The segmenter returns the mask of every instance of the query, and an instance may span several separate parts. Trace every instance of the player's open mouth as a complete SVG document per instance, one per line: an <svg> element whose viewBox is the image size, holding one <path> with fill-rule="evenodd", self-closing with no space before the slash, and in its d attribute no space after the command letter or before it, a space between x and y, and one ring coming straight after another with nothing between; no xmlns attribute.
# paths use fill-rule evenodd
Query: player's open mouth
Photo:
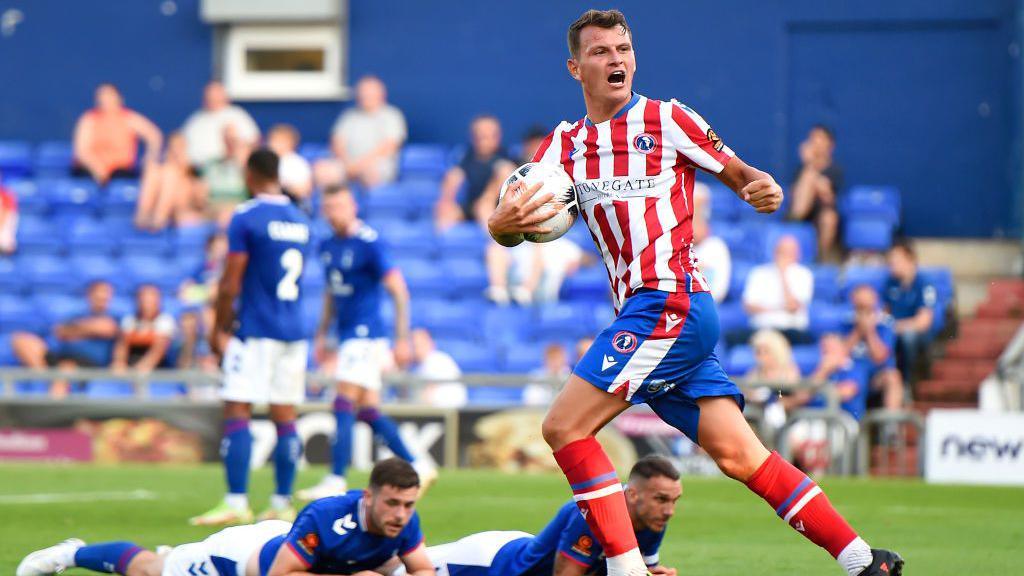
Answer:
<svg viewBox="0 0 1024 576"><path fill-rule="evenodd" d="M616 87L620 87L624 86L626 78L626 72L620 70L611 73L608 77L608 82Z"/></svg>

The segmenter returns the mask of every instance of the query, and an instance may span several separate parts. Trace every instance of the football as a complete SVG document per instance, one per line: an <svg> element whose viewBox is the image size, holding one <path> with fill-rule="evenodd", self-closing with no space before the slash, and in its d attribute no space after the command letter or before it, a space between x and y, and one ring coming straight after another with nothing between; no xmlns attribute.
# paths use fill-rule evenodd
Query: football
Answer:
<svg viewBox="0 0 1024 576"><path fill-rule="evenodd" d="M549 242L561 237L573 226L578 214L578 209L573 182L560 166L550 164L528 163L519 167L504 181L499 194L499 205L507 191L512 185L521 180L529 187L539 183L544 183L535 194L553 193L554 197L545 206L563 203L565 207L540 225L552 230L543 234L531 233L522 235L525 240L538 243Z"/></svg>

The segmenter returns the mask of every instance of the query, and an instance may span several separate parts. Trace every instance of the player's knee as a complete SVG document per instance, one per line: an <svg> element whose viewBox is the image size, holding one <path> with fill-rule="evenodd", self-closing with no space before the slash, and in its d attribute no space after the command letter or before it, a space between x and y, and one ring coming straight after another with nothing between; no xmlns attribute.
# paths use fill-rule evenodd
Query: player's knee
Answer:
<svg viewBox="0 0 1024 576"><path fill-rule="evenodd" d="M543 422L541 431L543 437L552 450L557 450L574 441L582 438L586 435L576 429L571 422L563 418L559 418L554 413L549 411Z"/></svg>
<svg viewBox="0 0 1024 576"><path fill-rule="evenodd" d="M760 464L757 452L746 447L736 445L725 444L713 447L705 447L706 451L712 456L721 471L730 478L744 482L752 476Z"/></svg>

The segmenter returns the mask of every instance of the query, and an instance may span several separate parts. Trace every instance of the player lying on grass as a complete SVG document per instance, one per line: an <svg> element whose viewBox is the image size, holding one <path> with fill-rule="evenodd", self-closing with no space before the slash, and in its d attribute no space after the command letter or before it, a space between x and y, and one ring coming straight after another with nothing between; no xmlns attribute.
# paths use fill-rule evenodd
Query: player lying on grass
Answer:
<svg viewBox="0 0 1024 576"><path fill-rule="evenodd" d="M334 574L358 576L378 576L377 570L396 558L412 576L434 576L424 543L415 506L420 490L419 478L409 463L397 457L379 462L372 470L367 489L315 501L302 510L293 525L278 519L224 529L199 542L178 546L165 555L160 555L130 542L113 542L89 545L77 539L71 539L28 555L17 568L16 576L41 576L60 573L71 566L127 576L299 576L307 574Z"/></svg>
<svg viewBox="0 0 1024 576"><path fill-rule="evenodd" d="M492 531L473 534L452 543L429 547L427 553L439 576L581 576L595 571L604 572L604 551L572 500L561 507L556 515L537 536L515 531ZM650 573L659 576L676 576L676 569L659 566L659 548L669 521L682 492L678 473L671 462L661 456L649 456L638 461L631 471L624 492L628 511L641 553Z"/></svg>

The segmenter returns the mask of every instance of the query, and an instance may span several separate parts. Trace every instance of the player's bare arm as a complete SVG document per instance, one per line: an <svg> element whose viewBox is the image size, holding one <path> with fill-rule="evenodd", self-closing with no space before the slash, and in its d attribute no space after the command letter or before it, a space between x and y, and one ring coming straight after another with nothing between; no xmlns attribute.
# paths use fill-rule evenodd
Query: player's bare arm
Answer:
<svg viewBox="0 0 1024 576"><path fill-rule="evenodd" d="M326 353L326 338L329 328L334 316L334 300L333 295L329 289L324 292L322 312L314 338L314 353L319 363L324 360Z"/></svg>
<svg viewBox="0 0 1024 576"><path fill-rule="evenodd" d="M308 572L306 565L298 555L287 546L281 546L274 560L267 573L267 576L313 576L313 573ZM357 576L363 572L352 575ZM368 574L376 574L372 572Z"/></svg>
<svg viewBox="0 0 1024 576"><path fill-rule="evenodd" d="M561 208L557 206L541 209L543 205L555 197L551 192L535 196L544 183L538 183L528 188L521 181L512 185L505 197L488 220L488 231L494 240L503 246L514 247L523 241L522 233L547 233L551 230L539 224L556 215Z"/></svg>
<svg viewBox="0 0 1024 576"><path fill-rule="evenodd" d="M410 576L435 576L435 571L426 550L426 546L422 543L407 554L400 558L405 566L407 575Z"/></svg>
<svg viewBox="0 0 1024 576"><path fill-rule="evenodd" d="M751 205L760 213L773 213L780 207L783 199L783 192L772 176L745 163L738 157L734 157L726 165L722 172L716 175L719 180L735 192L744 201Z"/></svg>
<svg viewBox="0 0 1024 576"><path fill-rule="evenodd" d="M383 285L394 303L394 349L395 361L399 366L404 367L408 364L411 358L411 351L409 342L410 324L410 297L407 285L401 272L397 268L390 271L383 279Z"/></svg>
<svg viewBox="0 0 1024 576"><path fill-rule="evenodd" d="M222 355L234 323L234 301L240 292L242 281L248 262L248 254L242 253L232 253L227 256L224 271L220 279L214 308L215 314L214 327L210 335L210 346L214 354L218 356Z"/></svg>

